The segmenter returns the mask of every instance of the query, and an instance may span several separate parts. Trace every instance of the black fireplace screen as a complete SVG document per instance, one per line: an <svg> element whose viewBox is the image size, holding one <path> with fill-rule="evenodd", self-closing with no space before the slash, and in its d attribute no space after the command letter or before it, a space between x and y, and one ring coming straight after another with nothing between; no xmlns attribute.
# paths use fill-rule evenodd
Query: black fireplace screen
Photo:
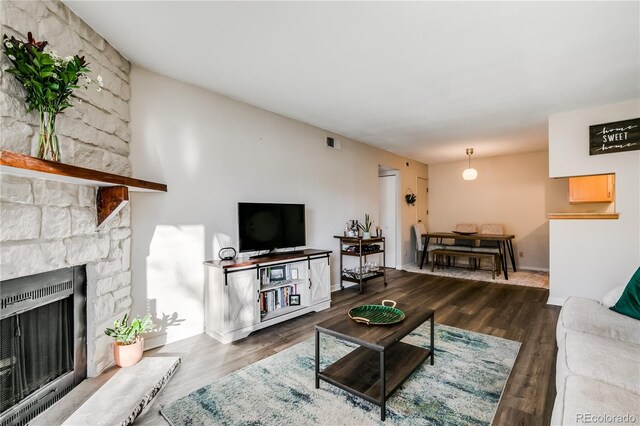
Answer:
<svg viewBox="0 0 640 426"><path fill-rule="evenodd" d="M4 412L47 383L72 370L74 359L74 337L73 328L74 314L73 297L68 297L0 320L0 412Z"/></svg>

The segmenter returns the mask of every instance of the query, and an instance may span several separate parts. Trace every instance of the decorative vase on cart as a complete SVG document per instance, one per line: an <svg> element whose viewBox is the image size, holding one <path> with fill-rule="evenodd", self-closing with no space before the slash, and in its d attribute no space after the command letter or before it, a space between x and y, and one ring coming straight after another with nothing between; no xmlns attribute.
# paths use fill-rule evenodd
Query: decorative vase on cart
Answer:
<svg viewBox="0 0 640 426"><path fill-rule="evenodd" d="M363 239L370 239L371 237L371 228L374 222L370 220L370 218L369 214L365 214L365 218L364 225L358 224L358 227L362 230L363 234Z"/></svg>

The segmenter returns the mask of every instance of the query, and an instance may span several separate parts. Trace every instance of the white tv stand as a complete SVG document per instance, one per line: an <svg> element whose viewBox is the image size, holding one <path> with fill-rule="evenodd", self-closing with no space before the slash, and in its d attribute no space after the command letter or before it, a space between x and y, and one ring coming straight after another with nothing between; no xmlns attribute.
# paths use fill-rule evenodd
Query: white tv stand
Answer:
<svg viewBox="0 0 640 426"><path fill-rule="evenodd" d="M209 261L203 262L208 268L208 283L205 287L205 332L222 343L229 343L247 336L252 332L314 311L319 311L329 308L331 303L330 262L330 250L306 249L295 254L280 253L255 259L241 258L229 261ZM295 304L295 296L291 305L290 294L299 295L299 305Z"/></svg>

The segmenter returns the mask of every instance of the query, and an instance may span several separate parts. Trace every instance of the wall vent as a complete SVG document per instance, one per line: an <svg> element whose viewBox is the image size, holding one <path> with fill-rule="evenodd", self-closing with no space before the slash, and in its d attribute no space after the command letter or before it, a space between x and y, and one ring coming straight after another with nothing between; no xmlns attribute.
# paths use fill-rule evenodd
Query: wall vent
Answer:
<svg viewBox="0 0 640 426"><path fill-rule="evenodd" d="M329 136L325 136L325 147L331 149L337 150L341 150L341 141L333 137Z"/></svg>

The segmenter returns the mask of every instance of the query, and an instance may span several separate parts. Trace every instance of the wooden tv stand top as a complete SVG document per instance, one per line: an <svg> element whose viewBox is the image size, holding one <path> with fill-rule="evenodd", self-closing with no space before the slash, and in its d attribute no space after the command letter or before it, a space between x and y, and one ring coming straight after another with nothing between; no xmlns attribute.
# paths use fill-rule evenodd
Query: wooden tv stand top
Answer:
<svg viewBox="0 0 640 426"><path fill-rule="evenodd" d="M327 255L331 254L332 250L310 249L303 249L305 250L296 251L296 253L283 252L252 259L248 257L241 257L231 260L210 260L202 262L206 265L224 269L244 267L293 259L306 258L314 256Z"/></svg>

